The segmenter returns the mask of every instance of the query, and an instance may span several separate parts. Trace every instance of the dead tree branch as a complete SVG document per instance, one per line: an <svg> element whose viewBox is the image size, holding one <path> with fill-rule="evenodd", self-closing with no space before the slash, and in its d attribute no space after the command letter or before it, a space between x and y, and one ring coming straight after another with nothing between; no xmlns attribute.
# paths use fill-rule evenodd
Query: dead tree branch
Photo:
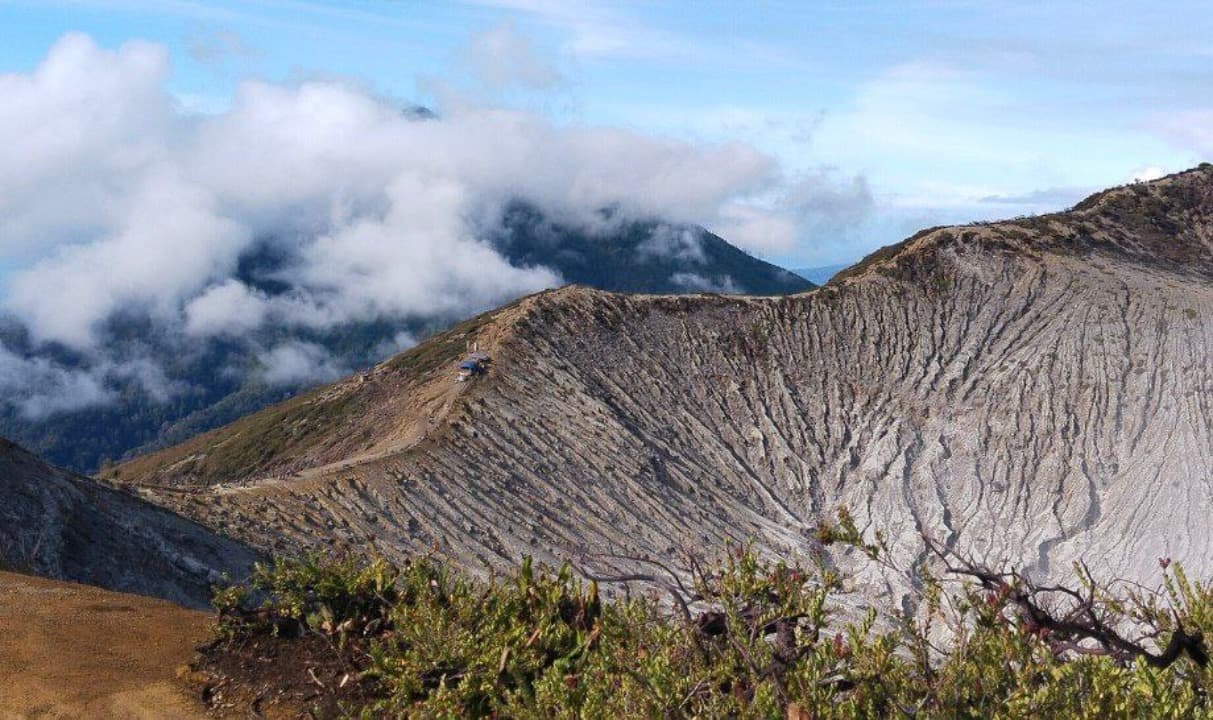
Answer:
<svg viewBox="0 0 1213 720"><path fill-rule="evenodd" d="M1178 622L1165 649L1156 653L1143 645L1125 638L1109 621L1108 614L1100 602L1098 588L1087 569L1082 569L1089 581L1084 589L1080 590L1057 585L1039 586L1020 573L995 571L925 537L928 548L944 563L948 572L975 579L983 589L989 590L1017 609L1025 629L1037 634L1048 642L1055 653L1071 652L1110 656L1125 664L1138 657L1153 667L1166 668L1185 655L1202 668L1207 666L1209 659L1202 633L1198 631L1188 633ZM1069 607L1064 612L1046 605L1046 598L1057 596L1067 599ZM1080 646L1084 640L1094 641L1099 647Z"/></svg>

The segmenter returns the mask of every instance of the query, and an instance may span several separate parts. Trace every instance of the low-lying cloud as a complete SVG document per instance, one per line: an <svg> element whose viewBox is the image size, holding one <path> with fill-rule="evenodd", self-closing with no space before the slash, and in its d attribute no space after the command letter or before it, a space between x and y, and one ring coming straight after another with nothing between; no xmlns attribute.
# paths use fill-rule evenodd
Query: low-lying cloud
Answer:
<svg viewBox="0 0 1213 720"><path fill-rule="evenodd" d="M25 418L38 419L57 412L69 411L110 401L113 393L105 386L105 371L101 368L94 368L88 371L68 369L57 365L46 358L25 358L12 353L0 345L0 394L6 403L15 407Z"/></svg>
<svg viewBox="0 0 1213 720"><path fill-rule="evenodd" d="M636 250L638 258L642 262L652 258L674 259L689 264L703 264L707 260L700 237L691 228L662 225L658 227L646 238L637 245Z"/></svg>
<svg viewBox="0 0 1213 720"><path fill-rule="evenodd" d="M533 113L461 106L430 120L352 85L330 80L284 85L249 80L241 84L230 109L207 117L185 113L164 85L170 70L165 47L136 41L106 50L84 34L63 37L32 73L0 75L0 168L0 256L11 266L0 311L21 325L28 343L21 353L0 344L0 388L30 416L106 401L112 377L135 378L150 394L172 393L173 381L134 360L109 356L105 329L115 316L139 316L172 342L244 338L268 327L322 331L353 322L459 315L562 282L546 267L515 267L482 240L510 202L522 198L565 222L593 223L608 206L625 215L702 223L750 250L787 246L816 200L797 197L796 211L757 199L786 193L778 163L744 143L698 145L612 128L559 125ZM347 370L317 345L296 341L258 347L259 371L269 383L322 379ZM508 29L487 33L472 60L504 54L516 59L514 76L496 79L540 87L558 81L529 58L528 48ZM262 279L278 289L272 293L250 280L241 264L257 251L283 258ZM57 348L92 360L63 367L39 349ZM695 248L674 237L653 251L695 253ZM46 390L15 392L28 384Z"/></svg>
<svg viewBox="0 0 1213 720"><path fill-rule="evenodd" d="M272 385L289 385L302 382L335 379L348 371L324 348L316 344L299 341L288 341L258 355L258 367L256 371L262 380Z"/></svg>

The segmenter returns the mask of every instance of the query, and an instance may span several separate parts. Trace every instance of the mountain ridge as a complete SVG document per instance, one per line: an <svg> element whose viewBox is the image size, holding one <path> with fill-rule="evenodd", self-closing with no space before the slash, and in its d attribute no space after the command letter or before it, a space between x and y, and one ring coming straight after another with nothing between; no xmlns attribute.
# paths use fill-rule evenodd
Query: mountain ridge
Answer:
<svg viewBox="0 0 1213 720"><path fill-rule="evenodd" d="M105 375L110 399L98 405L31 418L22 415L15 400L0 404L0 433L15 437L49 460L81 472L179 442L305 390L342 369L346 372L368 368L398 348L457 323L480 306L475 304L458 311L434 311L434 316L378 317L325 329L268 325L245 337L174 338L140 317L110 318L100 331L114 351L138 359L156 372L162 397L152 397L137 376ZM806 290L813 284L741 250L699 226L623 216L617 209L585 222L550 217L533 204L515 202L497 219L477 231L483 242L516 268L546 267L567 280L620 291L785 293ZM281 238L267 237L238 259L237 285L266 298L289 297L293 288L282 280L299 250ZM41 349L22 327L0 316L0 349L28 359L53 350L56 362L68 368L88 368L93 355L64 348ZM307 360L316 376L274 380L262 371L273 361L275 348L287 348Z"/></svg>
<svg viewBox="0 0 1213 720"><path fill-rule="evenodd" d="M1146 182L1137 182L1100 191L1077 203L1072 209L1044 215L964 225L927 228L898 243L877 250L850 267L836 274L831 281L851 278L867 270L891 272L901 263L923 253L957 242L955 234L960 234L961 241L986 241L991 249L1027 252L1120 253L1145 264L1158 265L1174 271L1213 274L1213 242L1206 231L1199 233L1184 232L1180 222L1189 214L1213 215L1213 164L1203 163L1195 168ZM1035 236L1036 243L1024 243L1029 238L1016 230L1047 232L1044 236ZM1134 218L1145 220L1118 227L1120 221Z"/></svg>
<svg viewBox="0 0 1213 720"><path fill-rule="evenodd" d="M436 419L417 442L382 454L288 452L252 473L190 477L180 449L136 460L108 475L207 523L222 523L253 545L334 543L397 555L437 546L471 568L492 569L527 553L552 562L607 553L639 555L751 539L780 555L814 552L816 522L839 506L848 506L866 530L885 529L908 564L923 552L915 538L925 531L984 556L1004 557L1043 576L1081 557L1104 570L1143 580L1156 570L1156 557L1174 555L1199 571L1213 568L1213 550L1192 519L1213 507L1208 468L1213 467L1213 379L1205 361L1213 336L1206 309L1212 305L1213 165L1147 184L1108 191L1069 214L924 231L867 259L818 290L778 298L618 295L574 287L534 295L460 334L441 336L415 352L435 354L416 381L433 389L445 413L379 417L361 428L375 449L384 420L401 425ZM492 349L489 375L457 387L451 364L471 342ZM192 455L218 452L241 433L230 429L211 436ZM1188 522L1177 522L1163 507L1183 508ZM357 378L337 384L357 394ZM162 485L190 488L159 494Z"/></svg>
<svg viewBox="0 0 1213 720"><path fill-rule="evenodd" d="M241 544L211 532L200 525L123 492L47 464L11 441L0 437L0 565L45 577L96 585L103 588L157 597L193 607L207 607L212 589L227 574L233 581L246 577L258 554Z"/></svg>

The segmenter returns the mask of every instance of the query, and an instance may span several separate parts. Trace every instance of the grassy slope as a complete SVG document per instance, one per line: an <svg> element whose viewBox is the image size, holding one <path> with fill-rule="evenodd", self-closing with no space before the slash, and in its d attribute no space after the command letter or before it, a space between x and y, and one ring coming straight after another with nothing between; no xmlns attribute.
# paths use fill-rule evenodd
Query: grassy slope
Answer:
<svg viewBox="0 0 1213 720"><path fill-rule="evenodd" d="M377 393L360 391L358 380L349 378L309 391L171 447L104 470L99 475L102 479L119 483L156 484L156 479L171 467L175 477L189 477L194 483L211 484L265 474L303 455L349 439L340 433L343 426L364 416L378 398ZM380 365L394 380L390 389L399 393L439 375L450 373L465 351L466 343L503 311L516 306L517 302L478 315L424 341Z"/></svg>

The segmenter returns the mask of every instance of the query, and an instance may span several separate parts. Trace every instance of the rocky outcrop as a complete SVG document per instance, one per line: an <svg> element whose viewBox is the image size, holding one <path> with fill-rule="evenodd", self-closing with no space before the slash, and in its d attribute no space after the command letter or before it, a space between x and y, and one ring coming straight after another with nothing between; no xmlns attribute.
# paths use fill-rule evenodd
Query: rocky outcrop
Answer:
<svg viewBox="0 0 1213 720"><path fill-rule="evenodd" d="M239 542L223 538L198 524L128 494L49 465L10 442L0 439L0 562L8 569L99 586L107 589L159 597L193 607L207 607L212 585L221 581L225 573L235 580L246 577L257 554Z"/></svg>
<svg viewBox="0 0 1213 720"><path fill-rule="evenodd" d="M992 561L1007 560L1037 576L1066 571L1080 557L1100 573L1155 578L1159 556L1182 560L1199 573L1213 572L1213 542L1206 531L1213 496L1213 165L1186 173L1100 193L1068 213L1010 222L930 230L872 256L815 292L779 298L625 296L575 288L540 294L374 370L306 397L275 426L313 439L264 454L249 471L216 473L227 448L249 442L253 419L118 469L116 478L142 486L147 496L264 548L369 544L390 556L435 547L472 567L497 567L527 553L552 562L586 553L661 553L676 547L718 549L727 539L752 539L781 555L809 552L818 519L845 504L866 529L882 528L904 567L922 555L921 532ZM488 376L456 387L447 359L419 370L415 357L474 340L494 355ZM308 411L347 398L325 429L307 429Z"/></svg>

